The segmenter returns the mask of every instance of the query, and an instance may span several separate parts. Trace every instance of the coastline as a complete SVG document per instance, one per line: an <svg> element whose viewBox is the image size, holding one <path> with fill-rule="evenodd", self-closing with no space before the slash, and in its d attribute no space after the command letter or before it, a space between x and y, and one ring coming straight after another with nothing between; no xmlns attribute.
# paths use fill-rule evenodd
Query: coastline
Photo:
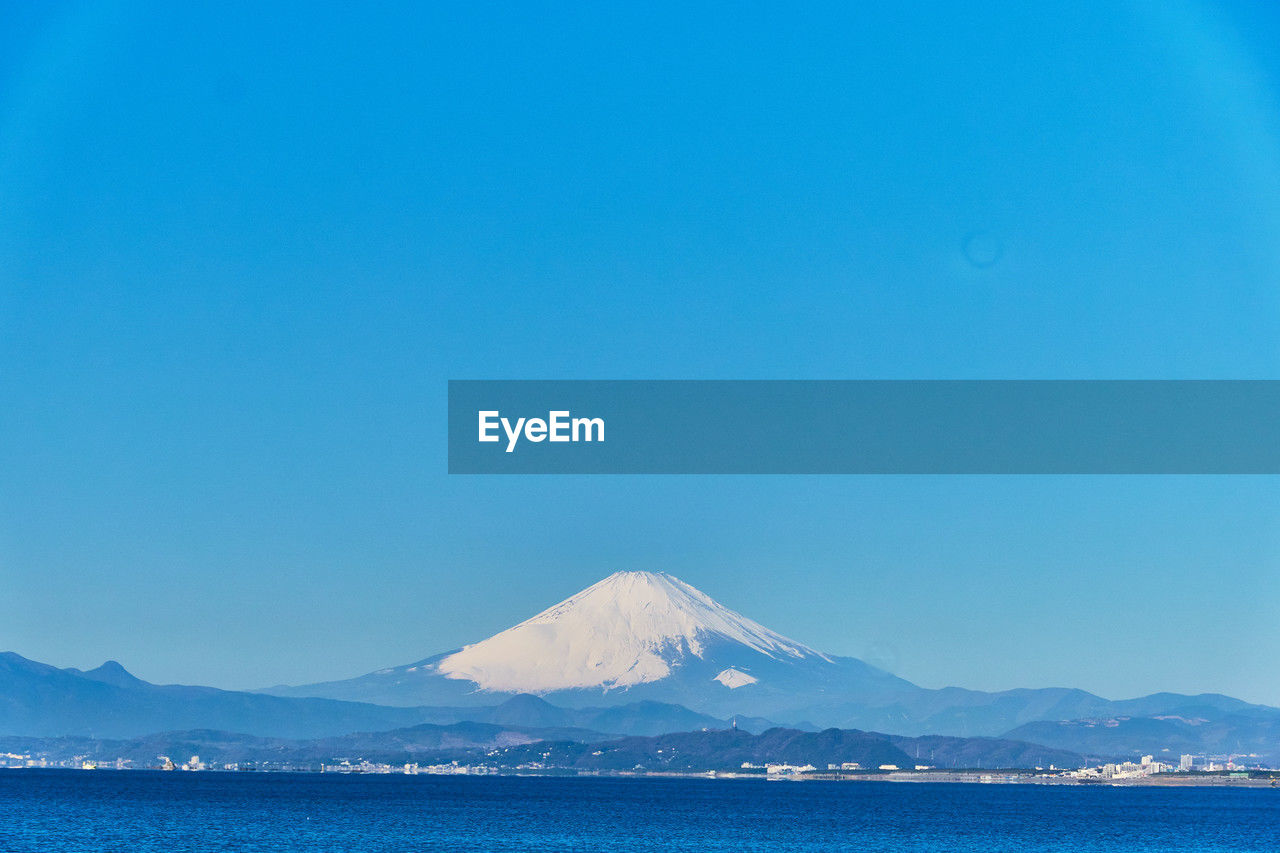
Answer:
<svg viewBox="0 0 1280 853"><path fill-rule="evenodd" d="M548 778L573 779L659 779L726 781L766 781L770 782L1010 785L1133 788L1271 788L1280 790L1280 771L1264 772L1254 771L1247 775L1204 773L1174 773L1115 779L1079 778L1061 774L1036 771L983 770L947 771L903 771L871 773L814 772L810 773L772 774L735 771L619 771L451 766L406 768L384 765L356 766L339 770L296 767L214 769L195 771L169 770L159 767L134 768L102 767L0 767L0 773L17 775L31 771L68 773L121 774L144 773L186 775L197 774L264 776L270 775L385 776L433 776Z"/></svg>

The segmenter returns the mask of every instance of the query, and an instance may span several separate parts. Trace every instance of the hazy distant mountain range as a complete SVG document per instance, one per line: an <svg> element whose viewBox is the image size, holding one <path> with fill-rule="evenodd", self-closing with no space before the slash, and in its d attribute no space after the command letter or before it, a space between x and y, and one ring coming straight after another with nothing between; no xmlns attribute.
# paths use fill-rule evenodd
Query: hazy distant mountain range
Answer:
<svg viewBox="0 0 1280 853"><path fill-rule="evenodd" d="M553 729L635 737L727 727L735 717L741 730L760 732L780 724L796 730L838 729L887 732L895 736L1005 737L1075 753L1117 755L1201 752L1280 755L1280 710L1213 694L1190 696L1164 693L1118 702L1068 688L1028 689L990 693L959 688L925 689L853 658L828 655L769 630L667 574L621 571L502 633L461 649L344 681L244 692L189 686L148 684L112 661L88 672L39 664L12 653L0 654L0 735L131 738L163 731L213 729L269 738L306 739L464 722L507 727L540 741Z"/></svg>
<svg viewBox="0 0 1280 853"><path fill-rule="evenodd" d="M643 734L728 727L731 723L675 705L641 701L600 708L559 708L531 695L517 695L488 707L393 707L326 699L281 697L195 686L154 685L132 676L119 664L111 661L95 670L60 669L7 652L0 654L0 735L43 737L68 735L104 738L131 738L162 731L212 729L279 738L312 738L341 735L356 731L380 731L426 723L440 725L469 722L524 728L594 730L608 735ZM771 723L744 717L738 724L763 729Z"/></svg>
<svg viewBox="0 0 1280 853"><path fill-rule="evenodd" d="M59 669L9 652L0 654L0 733L18 735L87 735L101 737L127 737L174 729L215 728L281 737L312 737L360 730L389 729L425 721L418 710L318 699L290 699L197 686L153 685L134 677L113 661L93 670Z"/></svg>

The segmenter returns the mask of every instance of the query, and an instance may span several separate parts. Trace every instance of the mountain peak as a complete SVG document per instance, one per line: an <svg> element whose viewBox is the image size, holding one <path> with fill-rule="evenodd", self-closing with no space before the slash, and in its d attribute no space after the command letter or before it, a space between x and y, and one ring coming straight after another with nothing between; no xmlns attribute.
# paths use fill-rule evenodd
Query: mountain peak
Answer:
<svg viewBox="0 0 1280 853"><path fill-rule="evenodd" d="M118 662L114 660L108 660L97 668L82 673L82 677L95 681L111 684L118 687L135 687L149 684L130 673Z"/></svg>
<svg viewBox="0 0 1280 853"><path fill-rule="evenodd" d="M449 678L472 681L483 689L498 692L544 693L569 688L623 688L662 679L689 658L702 658L711 645L731 644L777 660L822 657L810 648L774 632L720 604L692 586L667 573L621 570L508 630L447 656L437 664L438 671Z"/></svg>

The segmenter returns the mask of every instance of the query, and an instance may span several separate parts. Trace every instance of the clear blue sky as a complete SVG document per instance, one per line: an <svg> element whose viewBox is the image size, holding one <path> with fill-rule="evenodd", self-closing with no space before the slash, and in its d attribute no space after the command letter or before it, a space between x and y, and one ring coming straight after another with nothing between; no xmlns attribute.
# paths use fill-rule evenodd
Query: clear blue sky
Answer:
<svg viewBox="0 0 1280 853"><path fill-rule="evenodd" d="M351 6L342 11L255 4L2 4L0 16L0 647L66 667L116 658L147 679L246 687L351 676L477 641L619 568L667 570L773 628L831 652L864 656L926 686L1078 686L1117 698L1158 690L1219 691L1280 705L1280 479L1263 477L451 478L445 474L445 381L450 378L1280 378L1280 12L1269 4L1174 3L922 4L917 10L613 4Z"/></svg>

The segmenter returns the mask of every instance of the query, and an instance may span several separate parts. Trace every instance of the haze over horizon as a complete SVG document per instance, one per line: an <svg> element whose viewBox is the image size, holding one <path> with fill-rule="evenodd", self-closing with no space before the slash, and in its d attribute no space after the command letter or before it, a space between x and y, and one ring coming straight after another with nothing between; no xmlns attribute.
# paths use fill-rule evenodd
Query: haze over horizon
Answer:
<svg viewBox="0 0 1280 853"><path fill-rule="evenodd" d="M1010 3L980 15L958 5L924 20L825 3L801 18L786 10L569 7L540 11L402 6L271 15L250 4L203 10L153 3L10 6L0 13L0 529L1 648L59 666L94 667L111 657L145 680L247 688L345 678L457 648L495 634L620 568L669 572L764 626L827 653L859 657L925 687L1078 687L1112 699L1163 691L1220 693L1280 706L1280 484L1275 477L449 477L445 472L445 382L451 378L1280 378L1280 55L1280 10L1261 4L1083 3L1067 14Z"/></svg>

